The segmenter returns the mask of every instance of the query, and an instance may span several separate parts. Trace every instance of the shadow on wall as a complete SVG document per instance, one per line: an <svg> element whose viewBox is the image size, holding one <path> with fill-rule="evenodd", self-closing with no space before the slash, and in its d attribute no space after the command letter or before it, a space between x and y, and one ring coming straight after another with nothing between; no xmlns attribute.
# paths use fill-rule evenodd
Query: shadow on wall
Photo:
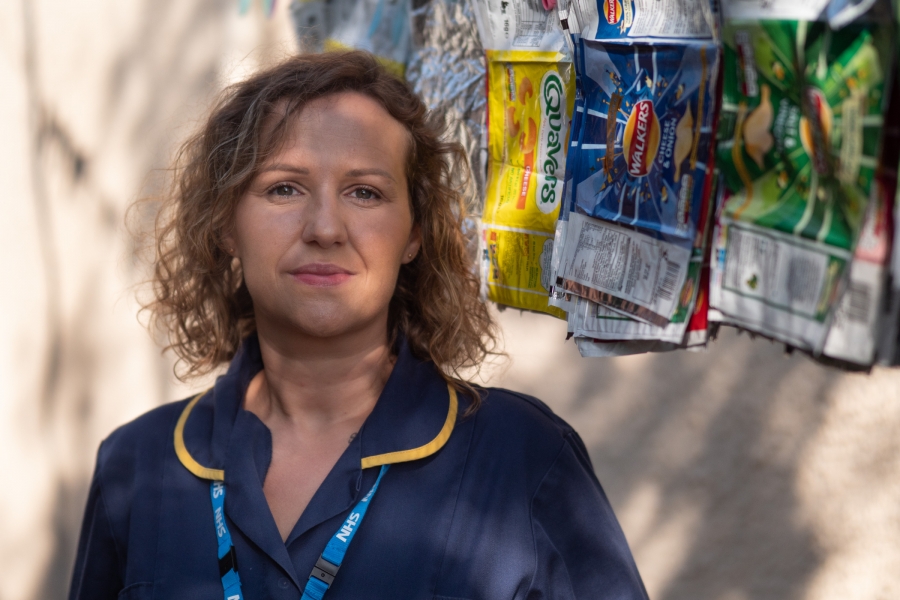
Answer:
<svg viewBox="0 0 900 600"><path fill-rule="evenodd" d="M617 456L617 472L605 477L617 496L653 504L655 510L637 517L646 520L645 533L633 542L640 553L645 546L666 545L666 527L689 522L691 531L682 531L681 557L655 558L656 569L669 569L669 585L656 596L660 600L704 598L756 598L769 600L801 597L808 580L820 564L813 537L796 522L800 507L794 489L804 443L813 438L823 420L826 392L837 374L814 366L805 357L785 358L779 348L761 340L752 344L728 331L709 353L700 356L680 353L646 359L643 371L621 388L634 387L635 410L603 439L593 439L589 446L600 476L604 477L606 456ZM588 399L605 382L602 374L592 370L581 382L581 396ZM795 413L789 431L773 431L773 415L782 409ZM645 473L649 465L658 465L652 474L653 484L647 487Z"/></svg>
<svg viewBox="0 0 900 600"><path fill-rule="evenodd" d="M677 352L611 359L580 359L573 343L561 344L565 328L534 320L545 318L506 312L501 318L508 348L517 349L511 368L495 383L539 396L578 430L590 451L596 472L619 516L652 600L769 600L802 598L824 560L813 531L803 524L803 508L796 489L804 451L821 427L828 404L827 391L842 373L818 366L804 356L786 356L780 346L725 329L707 353Z"/></svg>
<svg viewBox="0 0 900 600"><path fill-rule="evenodd" d="M40 254L35 270L43 277L44 324L29 342L41 350L32 367L41 383L39 429L26 435L47 440L47 463L35 465L35 471L55 482L47 485L50 509L39 524L52 540L49 554L40 554L45 573L32 597L41 600L58 600L67 596L89 477L99 441L113 426L174 395L169 361L157 359L146 334L135 325L130 288L147 278L145 267L134 260L135 243L122 230L127 208L136 197L159 193L167 174L155 170L167 168L175 144L189 132L235 68L251 68L285 53L285 36L259 15L237 16L237 3L230 0L202 0L195 2L160 0L121 4L108 0L93 0L74 8L27 0L20 6L22 73L28 113L27 151L30 165L29 179ZM137 215L142 228L154 217L152 208ZM34 499L34 506L44 506L44 496Z"/></svg>

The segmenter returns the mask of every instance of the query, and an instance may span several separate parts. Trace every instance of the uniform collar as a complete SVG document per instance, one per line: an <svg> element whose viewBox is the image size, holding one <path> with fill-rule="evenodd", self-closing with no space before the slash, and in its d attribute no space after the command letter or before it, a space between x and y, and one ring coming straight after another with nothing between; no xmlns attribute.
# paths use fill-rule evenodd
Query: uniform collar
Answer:
<svg viewBox="0 0 900 600"><path fill-rule="evenodd" d="M406 338L402 336L397 344L397 360L378 401L360 431L361 467L365 468L422 459L438 451L449 439L458 417L458 402L455 391L449 387L432 362L417 359L412 353ZM184 410L175 431L175 446L179 460L190 471L203 479L221 479L230 439L239 415L246 412L242 407L242 401L251 380L263 367L258 339L255 333L245 339L225 375L219 377L213 388L193 399ZM263 474L269 465L266 459Z"/></svg>

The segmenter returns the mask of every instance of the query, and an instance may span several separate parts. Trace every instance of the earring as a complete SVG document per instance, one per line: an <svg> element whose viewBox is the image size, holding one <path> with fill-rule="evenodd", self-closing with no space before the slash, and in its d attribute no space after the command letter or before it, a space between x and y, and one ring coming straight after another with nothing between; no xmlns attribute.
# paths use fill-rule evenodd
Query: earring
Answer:
<svg viewBox="0 0 900 600"><path fill-rule="evenodd" d="M411 252L409 255L408 253L408 258L412 259L413 258L413 254Z"/></svg>

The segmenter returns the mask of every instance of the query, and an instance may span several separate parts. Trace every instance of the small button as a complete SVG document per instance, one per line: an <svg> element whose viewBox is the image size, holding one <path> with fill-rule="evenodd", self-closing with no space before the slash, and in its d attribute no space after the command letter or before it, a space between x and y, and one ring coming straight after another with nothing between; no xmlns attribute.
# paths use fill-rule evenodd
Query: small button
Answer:
<svg viewBox="0 0 900 600"><path fill-rule="evenodd" d="M279 585L282 589L286 589L289 587L290 583L288 579L282 577L279 581Z"/></svg>

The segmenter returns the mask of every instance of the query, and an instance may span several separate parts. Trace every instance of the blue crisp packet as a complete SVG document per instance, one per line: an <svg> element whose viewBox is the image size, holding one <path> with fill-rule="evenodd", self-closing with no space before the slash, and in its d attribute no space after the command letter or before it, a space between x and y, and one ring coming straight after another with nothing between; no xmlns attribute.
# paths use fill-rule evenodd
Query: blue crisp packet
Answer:
<svg viewBox="0 0 900 600"><path fill-rule="evenodd" d="M583 39L580 57L585 104L580 145L574 177L576 207L579 213L623 225L632 226L675 243L689 244L693 241L704 202L704 185L714 137L719 50L714 42L680 42L676 44L639 44L602 42Z"/></svg>
<svg viewBox="0 0 900 600"><path fill-rule="evenodd" d="M581 0L576 11L584 21L583 37L587 39L606 40L625 38L702 39L712 39L711 25L716 19L713 3L709 0Z"/></svg>

